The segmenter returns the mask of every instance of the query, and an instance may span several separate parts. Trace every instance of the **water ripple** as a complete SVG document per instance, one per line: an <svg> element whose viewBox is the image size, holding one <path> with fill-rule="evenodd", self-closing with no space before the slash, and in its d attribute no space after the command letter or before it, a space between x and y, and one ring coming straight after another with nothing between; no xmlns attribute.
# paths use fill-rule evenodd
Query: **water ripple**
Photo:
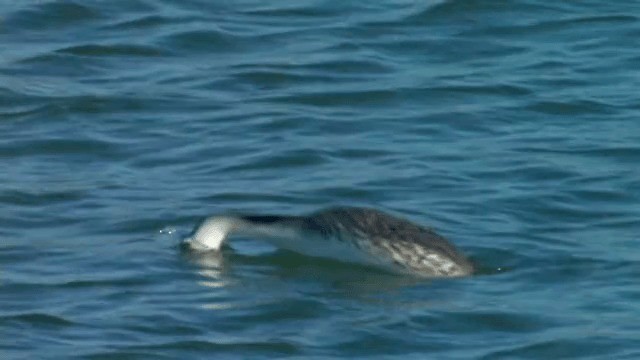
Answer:
<svg viewBox="0 0 640 360"><path fill-rule="evenodd" d="M11 24L30 30L40 30L44 31L59 27L70 27L89 22L101 19L103 16L99 10L76 2L69 2L54 1L50 2L45 2L13 13L7 21Z"/></svg>
<svg viewBox="0 0 640 360"><path fill-rule="evenodd" d="M0 322L7 323L18 323L24 325L36 327L44 327L46 328L71 326L76 325L75 323L66 319L62 317L49 314L39 313L24 313L26 314L12 315L8 315L0 316Z"/></svg>
<svg viewBox="0 0 640 360"><path fill-rule="evenodd" d="M136 56L147 57L162 56L166 53L161 49L155 48L150 46L134 45L123 44L121 45L100 45L89 44L85 45L79 45L57 50L58 53L69 54L77 56L93 56L97 57L116 56Z"/></svg>

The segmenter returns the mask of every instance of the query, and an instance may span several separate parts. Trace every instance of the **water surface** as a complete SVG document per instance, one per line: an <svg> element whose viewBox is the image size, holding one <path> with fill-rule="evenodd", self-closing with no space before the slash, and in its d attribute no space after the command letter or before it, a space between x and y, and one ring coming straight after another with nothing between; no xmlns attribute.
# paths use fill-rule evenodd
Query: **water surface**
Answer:
<svg viewBox="0 0 640 360"><path fill-rule="evenodd" d="M299 2L120 0L107 2L36 1L0 2L0 352L2 359L336 358L575 358L632 359L640 357L639 219L640 215L640 70L640 6L635 2L456 1ZM199 256L180 251L178 242L202 216L225 211L298 214L337 204L376 207L429 226L451 239L481 266L482 275L463 279L423 281L280 251L251 238L239 238L219 256Z"/></svg>

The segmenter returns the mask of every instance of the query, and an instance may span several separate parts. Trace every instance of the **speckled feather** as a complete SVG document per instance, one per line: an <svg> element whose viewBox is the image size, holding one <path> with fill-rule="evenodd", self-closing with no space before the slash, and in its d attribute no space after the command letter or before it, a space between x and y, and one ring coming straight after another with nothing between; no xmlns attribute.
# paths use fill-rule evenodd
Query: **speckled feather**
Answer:
<svg viewBox="0 0 640 360"><path fill-rule="evenodd" d="M334 237L342 241L354 242L355 246L361 247L361 244L370 244L369 249L374 248L377 256L384 255L389 256L398 267L405 268L408 272L427 273L445 276L467 275L473 272L473 266L464 255L457 250L455 246L431 229L418 225L404 219L390 215L375 209L351 207L337 207L323 210L301 218L305 226L308 230L321 232L325 237Z"/></svg>

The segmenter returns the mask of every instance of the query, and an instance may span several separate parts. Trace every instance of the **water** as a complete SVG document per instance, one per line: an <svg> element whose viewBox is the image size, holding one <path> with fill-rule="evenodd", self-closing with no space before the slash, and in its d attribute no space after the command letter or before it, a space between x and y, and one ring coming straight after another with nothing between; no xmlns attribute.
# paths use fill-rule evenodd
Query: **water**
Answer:
<svg viewBox="0 0 640 360"><path fill-rule="evenodd" d="M299 2L118 0L106 2L26 1L0 3L0 359L353 358L571 358L634 359L640 357L640 253L638 249L640 184L640 5L636 2L459 1ZM180 252L178 242L202 216L225 211L297 214L336 204L373 206L437 228L480 264L482 275L463 279L424 281L280 251L252 238L238 238L219 258Z"/></svg>

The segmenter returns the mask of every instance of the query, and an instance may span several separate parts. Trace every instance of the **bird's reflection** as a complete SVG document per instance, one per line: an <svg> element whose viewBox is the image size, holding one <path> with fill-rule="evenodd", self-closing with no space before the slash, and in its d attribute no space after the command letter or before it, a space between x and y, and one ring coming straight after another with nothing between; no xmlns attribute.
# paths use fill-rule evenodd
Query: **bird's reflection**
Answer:
<svg viewBox="0 0 640 360"><path fill-rule="evenodd" d="M195 252L183 249L184 257L198 268L197 272L201 277L198 284L213 290L210 297L202 307L210 310L230 310L242 308L251 308L283 298L306 296L313 298L350 299L365 303L393 307L400 306L413 309L450 309L457 303L448 295L455 288L456 280L432 282L426 279L393 274L362 266L303 256L284 250L258 255L245 255L226 247L222 252ZM422 294L426 287L431 295L426 298L415 294Z"/></svg>
<svg viewBox="0 0 640 360"><path fill-rule="evenodd" d="M198 282L201 285L213 288L220 288L229 285L229 278L226 274L226 267L225 257L222 252L198 252L190 251L187 247L182 247L183 256L190 262L199 268L198 273L205 279Z"/></svg>

